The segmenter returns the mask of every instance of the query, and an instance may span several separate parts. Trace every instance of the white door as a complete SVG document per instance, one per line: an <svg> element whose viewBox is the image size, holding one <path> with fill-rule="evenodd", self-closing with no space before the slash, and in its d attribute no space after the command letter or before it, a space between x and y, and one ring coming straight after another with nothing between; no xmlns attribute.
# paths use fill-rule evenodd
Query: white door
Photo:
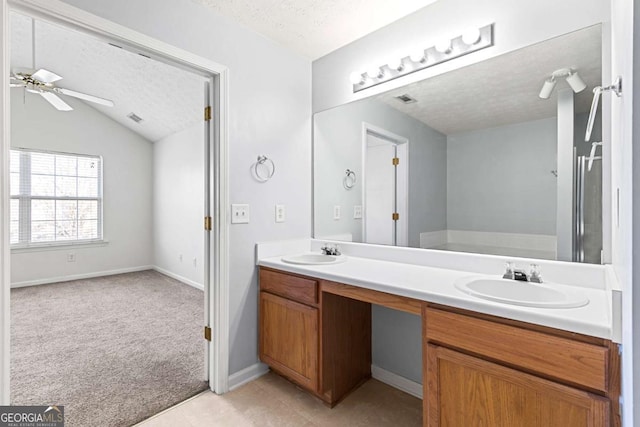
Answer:
<svg viewBox="0 0 640 427"><path fill-rule="evenodd" d="M396 145L387 140L371 134L367 134L366 158L365 203L364 210L365 232L365 243L369 243L389 245L396 245L396 222L392 216L396 211L396 169L392 162L396 155Z"/></svg>

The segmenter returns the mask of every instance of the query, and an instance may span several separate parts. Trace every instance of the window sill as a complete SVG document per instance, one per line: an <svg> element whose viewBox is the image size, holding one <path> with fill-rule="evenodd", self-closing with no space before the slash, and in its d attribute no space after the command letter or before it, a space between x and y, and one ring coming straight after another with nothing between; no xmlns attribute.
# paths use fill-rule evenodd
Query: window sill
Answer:
<svg viewBox="0 0 640 427"><path fill-rule="evenodd" d="M37 252L56 251L74 249L81 249L106 246L110 243L106 240L93 240L95 241L81 242L75 242L63 243L57 242L48 244L44 244L27 246L19 246L11 248L11 253L13 254Z"/></svg>

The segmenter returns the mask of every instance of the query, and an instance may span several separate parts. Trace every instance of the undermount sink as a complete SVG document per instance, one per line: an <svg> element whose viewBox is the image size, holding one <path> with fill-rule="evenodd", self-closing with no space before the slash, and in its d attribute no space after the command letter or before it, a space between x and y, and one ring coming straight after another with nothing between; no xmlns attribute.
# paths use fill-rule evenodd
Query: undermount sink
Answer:
<svg viewBox="0 0 640 427"><path fill-rule="evenodd" d="M313 253L306 253L308 254L303 254L287 256L281 258L283 262L292 264L311 265L320 265L335 264L340 263L346 261L346 256L342 255L337 256L333 255L328 255Z"/></svg>
<svg viewBox="0 0 640 427"><path fill-rule="evenodd" d="M582 292L564 287L560 290L551 284L541 284L498 278L472 276L457 280L453 285L459 290L470 295L480 298L507 304L531 307L546 308L575 308L587 305L590 301Z"/></svg>

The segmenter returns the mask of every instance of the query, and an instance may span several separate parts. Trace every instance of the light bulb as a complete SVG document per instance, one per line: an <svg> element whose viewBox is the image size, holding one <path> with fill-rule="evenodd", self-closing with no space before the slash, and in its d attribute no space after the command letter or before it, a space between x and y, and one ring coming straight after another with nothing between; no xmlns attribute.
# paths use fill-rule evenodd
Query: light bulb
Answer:
<svg viewBox="0 0 640 427"><path fill-rule="evenodd" d="M441 52L439 53L447 54L451 52L451 40L447 39L446 40L442 40L437 42L435 46L436 51Z"/></svg>
<svg viewBox="0 0 640 427"><path fill-rule="evenodd" d="M387 63L387 65L391 70L402 71L404 68L404 64L402 60L403 59L399 59L393 58L394 59L390 59Z"/></svg>
<svg viewBox="0 0 640 427"><path fill-rule="evenodd" d="M367 72L367 74L371 79L375 79L379 78L383 76L383 72L379 66L372 66Z"/></svg>
<svg viewBox="0 0 640 427"><path fill-rule="evenodd" d="M350 80L353 85L358 85L363 83L364 82L364 78L361 72L353 71L350 76Z"/></svg>
<svg viewBox="0 0 640 427"><path fill-rule="evenodd" d="M424 49L417 49L409 55L412 62L426 62L426 55Z"/></svg>
<svg viewBox="0 0 640 427"><path fill-rule="evenodd" d="M462 34L462 40L465 44L470 46L475 44L479 42L481 38L480 30L477 28L471 28L473 29L469 29Z"/></svg>

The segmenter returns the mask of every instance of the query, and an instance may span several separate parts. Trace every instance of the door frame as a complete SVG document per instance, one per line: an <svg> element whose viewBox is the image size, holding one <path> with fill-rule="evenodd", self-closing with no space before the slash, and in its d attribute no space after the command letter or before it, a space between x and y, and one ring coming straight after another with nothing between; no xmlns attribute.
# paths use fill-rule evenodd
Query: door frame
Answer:
<svg viewBox="0 0 640 427"><path fill-rule="evenodd" d="M366 175L367 167L366 163L367 143L367 136L370 134L387 140L396 145L397 151L397 155L400 160L400 165L407 165L398 171L396 178L396 208L401 219L397 222L396 235L396 246L408 246L408 222L409 218L408 211L409 185L409 140L406 138L375 125L362 121L362 198L363 214L366 215L366 180ZM366 222L363 217L362 224L362 239L366 244Z"/></svg>
<svg viewBox="0 0 640 427"><path fill-rule="evenodd" d="M212 228L206 237L205 252L205 262L209 264L205 271L205 325L215 325L212 340L207 347L207 373L210 389L219 394L228 391L229 336L229 243L226 207L229 199L228 176L228 91L229 71L227 67L92 14L57 0L0 0L0 19L2 23L2 81L0 87L0 130L2 134L0 147L0 271L0 405L10 405L10 277L9 210L9 157L10 143L9 82L10 72L9 11L14 10L82 31L93 36L120 43L133 50L142 51L155 59L176 65L210 78L209 98L212 102L212 120L207 122L209 139L205 147L205 162L209 172L205 184L205 202L204 216L212 216Z"/></svg>

